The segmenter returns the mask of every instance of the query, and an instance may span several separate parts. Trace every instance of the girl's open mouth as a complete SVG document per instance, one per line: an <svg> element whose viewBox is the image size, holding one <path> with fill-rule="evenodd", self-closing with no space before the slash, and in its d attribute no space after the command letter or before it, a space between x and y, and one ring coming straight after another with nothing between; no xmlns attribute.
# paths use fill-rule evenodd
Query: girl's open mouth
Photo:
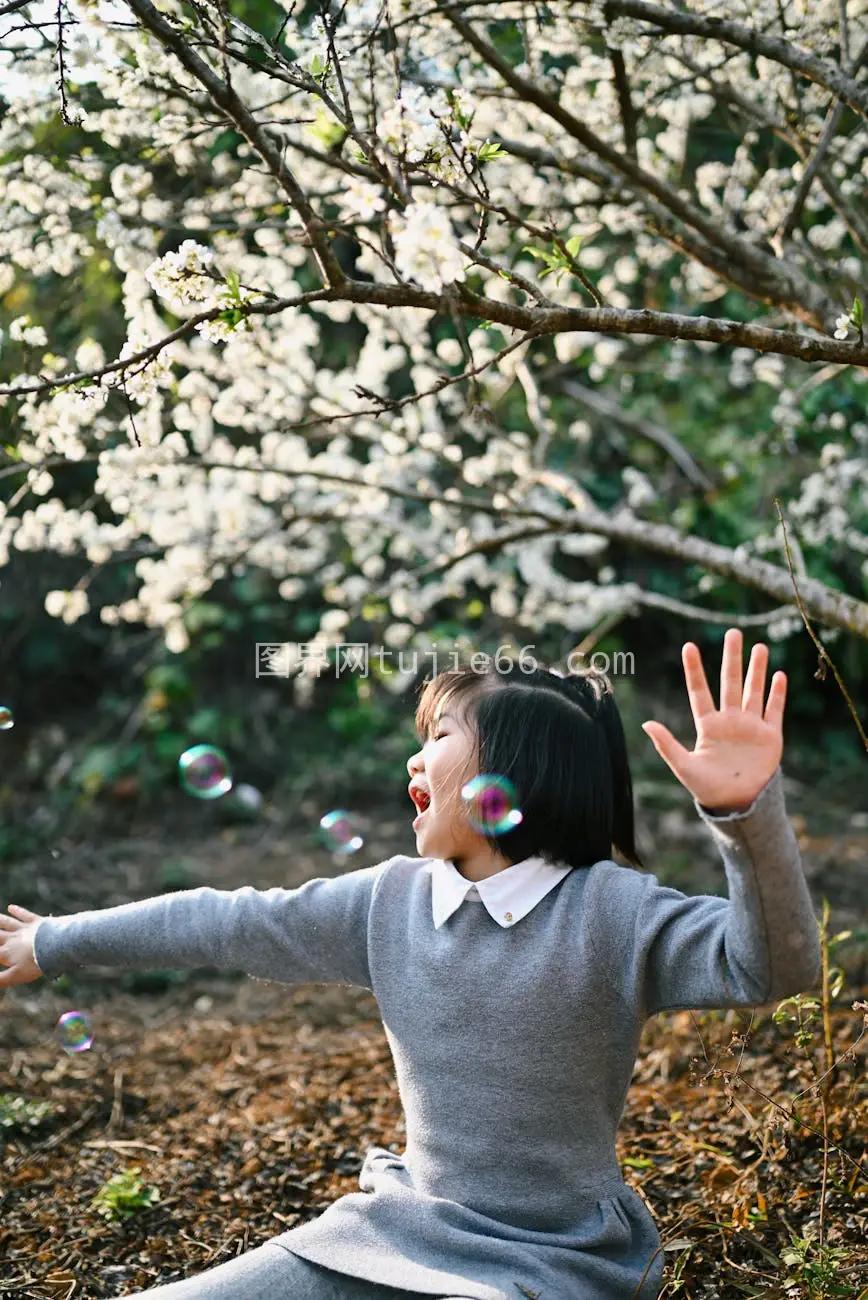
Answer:
<svg viewBox="0 0 868 1300"><path fill-rule="evenodd" d="M414 830L420 825L422 820L430 805L430 794L428 790L421 786L411 783L408 789L409 794L418 811L418 813L412 824Z"/></svg>

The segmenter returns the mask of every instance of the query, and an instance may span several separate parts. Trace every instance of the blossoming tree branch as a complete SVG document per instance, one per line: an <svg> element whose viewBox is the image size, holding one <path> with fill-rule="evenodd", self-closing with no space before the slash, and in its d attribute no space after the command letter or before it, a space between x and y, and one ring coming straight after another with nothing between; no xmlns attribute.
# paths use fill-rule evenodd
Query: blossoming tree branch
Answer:
<svg viewBox="0 0 868 1300"><path fill-rule="evenodd" d="M754 589L761 609L741 619L786 637L808 616L832 630L868 639L868 424L863 417L868 355L862 320L868 247L868 9L852 0L732 0L724 20L703 0L676 9L639 0L551 0L546 4L428 0L283 7L274 0L62 0L0 5L3 42L24 82L0 93L0 297L43 306L11 318L0 362L7 462L1 465L0 563L12 548L85 554L92 566L72 591L47 592L46 609L71 623L93 605L106 623L145 622L183 650L188 607L225 574L255 566L275 576L287 601L315 586L328 604L317 638L332 645L370 594L383 596L406 639L442 598L485 587L492 610L522 629L556 622L576 633L653 604L687 618L735 619L701 600L727 581ZM69 282L84 296L95 277L114 281L117 323L71 339L43 287ZM695 524L724 506L729 485L770 456L778 476L753 518L738 518L739 541ZM652 591L624 569L624 556L669 556L685 575L679 598ZM681 438L666 393L705 385L707 438ZM100 570L132 557L139 587L119 604L100 597ZM618 500L597 497L600 449L620 466ZM93 492L73 504L62 488L69 465L90 467ZM740 428L745 393L765 395L766 422ZM863 395L824 415L817 394L832 386ZM801 449L805 428L830 430L813 459ZM826 556L820 579L801 550ZM784 500L789 545L772 504Z"/></svg>

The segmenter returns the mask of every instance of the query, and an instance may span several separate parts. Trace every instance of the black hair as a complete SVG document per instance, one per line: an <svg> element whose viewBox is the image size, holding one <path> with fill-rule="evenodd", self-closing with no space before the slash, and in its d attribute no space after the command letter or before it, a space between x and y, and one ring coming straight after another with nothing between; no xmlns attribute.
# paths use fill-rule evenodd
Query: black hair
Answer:
<svg viewBox="0 0 868 1300"><path fill-rule="evenodd" d="M598 669L590 668L562 676L543 669L526 670L517 662L480 671L468 664L449 669L424 683L416 713L416 726L423 743L431 734L446 704L472 719L477 737L479 772L506 777L515 789L523 819L519 825L502 833L488 832L484 835L495 850L514 863L533 856L581 868L611 858L612 845L634 866L644 867L635 847L633 791L625 738L610 679Z"/></svg>

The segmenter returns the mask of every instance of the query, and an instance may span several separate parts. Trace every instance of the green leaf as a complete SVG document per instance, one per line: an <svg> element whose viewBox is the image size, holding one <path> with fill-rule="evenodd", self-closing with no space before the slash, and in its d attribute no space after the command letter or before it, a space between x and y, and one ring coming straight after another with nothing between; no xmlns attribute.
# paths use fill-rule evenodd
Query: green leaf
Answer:
<svg viewBox="0 0 868 1300"><path fill-rule="evenodd" d="M240 282L238 274L235 270L230 269L226 274L225 278L227 286L233 299L238 302L241 302L240 286Z"/></svg>
<svg viewBox="0 0 868 1300"><path fill-rule="evenodd" d="M582 237L578 236L575 236L566 242L565 247L569 255L574 259L575 259L582 245Z"/></svg>
<svg viewBox="0 0 868 1300"><path fill-rule="evenodd" d="M507 152L498 144L487 140L477 149L477 156L481 162L485 162L505 156Z"/></svg>
<svg viewBox="0 0 868 1300"><path fill-rule="evenodd" d="M306 127L307 134L319 142L323 149L328 150L333 148L346 137L347 133L345 128L325 111L319 111L315 120Z"/></svg>
<svg viewBox="0 0 868 1300"><path fill-rule="evenodd" d="M861 299L855 296L850 314L853 323L857 329L861 329L863 325L863 305Z"/></svg>
<svg viewBox="0 0 868 1300"><path fill-rule="evenodd" d="M231 327L235 328L241 321L245 319L245 312L240 308L228 308L219 314L218 319L222 320Z"/></svg>
<svg viewBox="0 0 868 1300"><path fill-rule="evenodd" d="M319 55L315 55L308 69L313 77L321 77L326 71L326 66L322 61Z"/></svg>

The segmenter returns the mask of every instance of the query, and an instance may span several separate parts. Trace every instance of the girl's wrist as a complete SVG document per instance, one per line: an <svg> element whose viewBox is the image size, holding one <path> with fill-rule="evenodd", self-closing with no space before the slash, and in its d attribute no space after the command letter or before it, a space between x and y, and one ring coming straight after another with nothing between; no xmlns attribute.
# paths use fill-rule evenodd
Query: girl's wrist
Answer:
<svg viewBox="0 0 868 1300"><path fill-rule="evenodd" d="M711 806L701 805L704 811L710 815L716 817L726 816L734 814L741 814L747 812L755 800L751 800L750 802L738 805L733 805Z"/></svg>

